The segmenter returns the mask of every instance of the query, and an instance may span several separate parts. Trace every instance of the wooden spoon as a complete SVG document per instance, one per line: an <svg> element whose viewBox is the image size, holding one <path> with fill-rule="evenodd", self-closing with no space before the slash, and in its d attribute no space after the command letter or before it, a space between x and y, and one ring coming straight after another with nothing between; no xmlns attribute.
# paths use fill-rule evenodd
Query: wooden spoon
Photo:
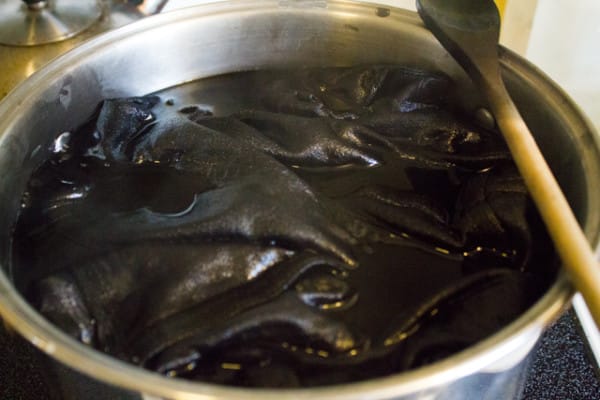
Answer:
<svg viewBox="0 0 600 400"><path fill-rule="evenodd" d="M457 61L468 74L487 100L493 114L532 197L544 221L570 279L576 288L582 295L598 327L600 327L600 270L593 252L548 165L542 155L535 141L513 102L503 83L498 56L498 45L500 26L500 18L498 10L493 0L416 0L418 11L426 26Z"/></svg>

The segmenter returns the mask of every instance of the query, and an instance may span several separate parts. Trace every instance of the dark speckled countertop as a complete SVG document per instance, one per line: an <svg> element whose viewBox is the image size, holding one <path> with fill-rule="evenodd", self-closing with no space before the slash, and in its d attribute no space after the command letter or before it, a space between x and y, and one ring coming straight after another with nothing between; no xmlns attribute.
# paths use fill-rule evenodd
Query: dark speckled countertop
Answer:
<svg viewBox="0 0 600 400"><path fill-rule="evenodd" d="M553 326L544 335L534 356L522 399L527 400L600 400L600 372L589 349L585 340L575 313L571 310L567 313Z"/></svg>
<svg viewBox="0 0 600 400"><path fill-rule="evenodd" d="M592 356L583 338L575 313L570 311L545 333L533 357L532 363L521 400L600 400L600 380L598 368L594 366ZM139 396L105 386L55 364L30 345L14 334L8 334L0 325L0 400L140 400Z"/></svg>

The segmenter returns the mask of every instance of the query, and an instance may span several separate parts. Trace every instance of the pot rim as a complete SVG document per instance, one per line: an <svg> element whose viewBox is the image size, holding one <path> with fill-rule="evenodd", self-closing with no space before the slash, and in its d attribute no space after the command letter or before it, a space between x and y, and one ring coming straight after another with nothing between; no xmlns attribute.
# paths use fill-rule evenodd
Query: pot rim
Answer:
<svg viewBox="0 0 600 400"><path fill-rule="evenodd" d="M54 326L29 305L13 287L0 267L0 315L24 337L41 350L78 371L110 384L136 391L172 399L207 399L221 398L245 400L272 399L315 399L342 400L372 398L390 399L398 396L430 390L479 371L509 354L531 349L531 345L542 332L543 328L552 322L569 302L574 292L562 270L554 284L538 302L516 320L498 332L465 350L436 363L414 370L390 376L359 382L329 386L298 389L258 389L236 388L169 378L116 359L78 342ZM303 1L275 0L235 0L201 5L154 16L101 35L81 45L50 63L21 84L0 103L0 116L16 115L33 104L43 89L46 82L57 80L76 60L80 61L122 39L184 20L210 17L239 12L264 12L296 7L314 7L333 12L354 13L370 16L378 7L393 11L386 18L426 31L418 16L412 11L348 0L307 0ZM559 97L580 126L593 133L593 128L566 94L533 65L506 49L501 50L501 61L503 68L517 71ZM12 125L10 118L0 118L0 147ZM597 244L600 234L598 223L586 234L592 243ZM592 134L596 152L600 152L600 145L597 135Z"/></svg>

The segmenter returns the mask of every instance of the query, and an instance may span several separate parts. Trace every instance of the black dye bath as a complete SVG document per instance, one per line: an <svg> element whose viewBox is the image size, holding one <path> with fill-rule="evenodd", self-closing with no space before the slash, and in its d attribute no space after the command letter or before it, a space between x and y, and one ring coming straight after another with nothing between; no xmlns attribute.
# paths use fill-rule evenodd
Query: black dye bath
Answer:
<svg viewBox="0 0 600 400"><path fill-rule="evenodd" d="M172 377L250 387L305 387L363 380L417 368L453 354L489 336L519 316L539 298L556 276L556 261L549 241L499 133L481 126L456 107L458 88L443 74L393 66L368 66L350 68L244 72L202 80L143 97L104 100L86 125L56 136L50 158L31 176L15 232L13 261L17 285L44 316L80 341L119 358Z"/></svg>

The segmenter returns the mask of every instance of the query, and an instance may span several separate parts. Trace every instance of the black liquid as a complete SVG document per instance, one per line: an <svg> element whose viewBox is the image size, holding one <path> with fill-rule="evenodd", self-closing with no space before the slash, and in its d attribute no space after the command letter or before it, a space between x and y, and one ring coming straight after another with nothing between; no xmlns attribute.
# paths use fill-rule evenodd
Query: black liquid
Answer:
<svg viewBox="0 0 600 400"><path fill-rule="evenodd" d="M45 316L81 341L116 356L171 376L234 385L276 387L313 386L368 379L425 365L466 348L514 320L542 294L557 273L550 244L499 133L482 128L454 108L456 89L445 75L397 67L375 66L340 69L240 73L203 80L144 97L106 100L88 124L56 138L52 157L32 175L15 235L14 258L17 284Z"/></svg>

